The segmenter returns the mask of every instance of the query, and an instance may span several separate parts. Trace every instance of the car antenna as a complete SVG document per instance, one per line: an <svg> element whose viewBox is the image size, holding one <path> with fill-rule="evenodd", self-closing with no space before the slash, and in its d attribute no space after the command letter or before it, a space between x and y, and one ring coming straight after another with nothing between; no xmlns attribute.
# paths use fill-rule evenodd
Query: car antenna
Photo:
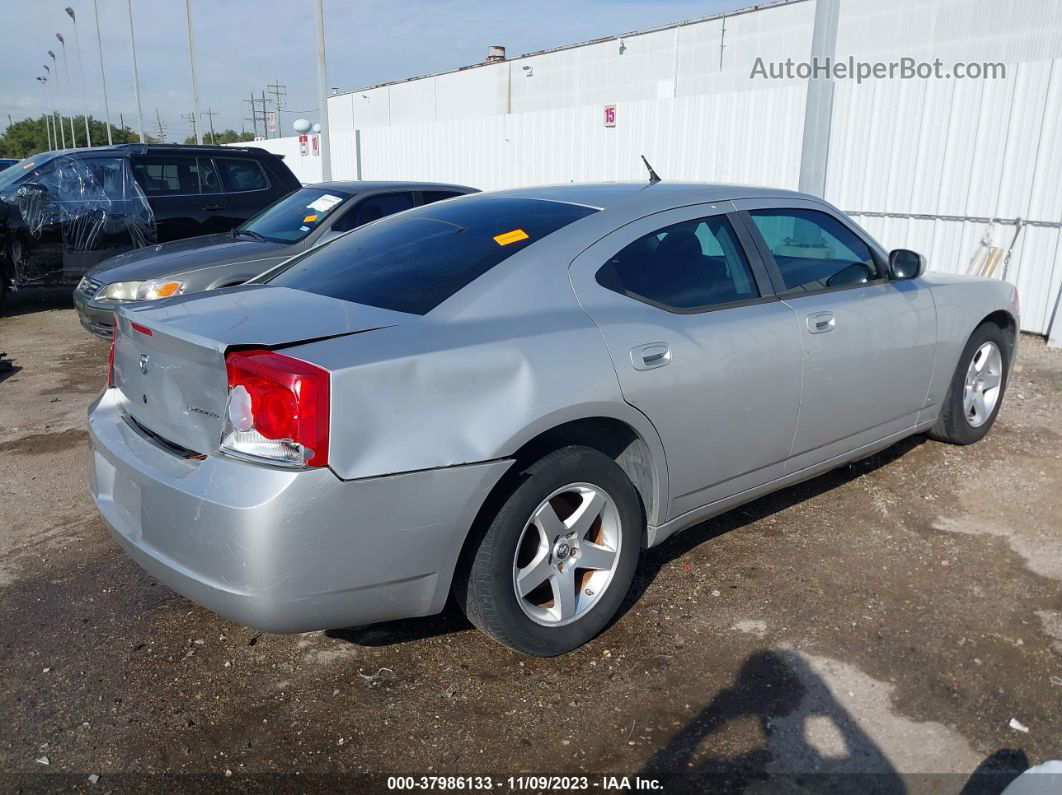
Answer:
<svg viewBox="0 0 1062 795"><path fill-rule="evenodd" d="M647 160L644 153L641 158L649 172L649 184L651 185L659 182L662 180Z"/></svg>

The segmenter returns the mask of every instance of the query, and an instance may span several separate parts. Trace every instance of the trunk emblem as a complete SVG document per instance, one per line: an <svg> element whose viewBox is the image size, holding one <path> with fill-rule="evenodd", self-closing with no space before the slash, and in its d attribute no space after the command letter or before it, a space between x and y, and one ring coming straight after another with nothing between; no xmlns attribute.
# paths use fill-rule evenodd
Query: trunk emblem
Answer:
<svg viewBox="0 0 1062 795"><path fill-rule="evenodd" d="M139 357L139 361L140 369L142 374L146 375L148 371L149 358L148 354L141 353Z"/></svg>

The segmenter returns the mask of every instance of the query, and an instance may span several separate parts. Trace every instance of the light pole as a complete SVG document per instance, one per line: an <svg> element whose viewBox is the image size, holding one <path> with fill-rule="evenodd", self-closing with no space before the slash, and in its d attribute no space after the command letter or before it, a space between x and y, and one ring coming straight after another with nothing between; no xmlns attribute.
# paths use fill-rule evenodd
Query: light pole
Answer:
<svg viewBox="0 0 1062 795"><path fill-rule="evenodd" d="M199 93L194 53L192 28L191 13L191 0L185 0L187 29L188 33L188 47L192 81L193 99L193 126L197 146L202 144L202 137L199 126L196 122L200 118L199 101Z"/></svg>
<svg viewBox="0 0 1062 795"><path fill-rule="evenodd" d="M89 122L89 116L85 88L85 80L80 50L79 32L76 23L76 17L73 7L68 7L64 10L72 20L75 32L75 44L76 48L79 73L79 82L81 86L83 114L87 146L91 147L92 145Z"/></svg>
<svg viewBox="0 0 1062 795"><path fill-rule="evenodd" d="M65 47L65 40L61 33L56 33L56 37L62 46L64 65L63 74L64 78L64 105L69 103L65 89L70 88L70 76L68 62ZM72 138L72 147L77 148L74 124L74 114L72 108L72 104L67 108L72 112L69 118Z"/></svg>
<svg viewBox="0 0 1062 795"><path fill-rule="evenodd" d="M57 91L60 95L59 110L58 119L62 145L63 149L66 149L65 130L63 123L62 111L63 99L65 95L62 90L61 80L59 77L57 60L54 51L48 50L47 52L51 59L55 68Z"/></svg>
<svg viewBox="0 0 1062 795"><path fill-rule="evenodd" d="M109 107L106 80L104 66L102 42L100 31L98 8L97 0L93 0L98 43L101 77L105 110L105 115L108 145L113 145L111 125L109 114Z"/></svg>
<svg viewBox="0 0 1062 795"><path fill-rule="evenodd" d="M321 129L320 136L320 152L322 171L322 181L331 181L330 151L329 142L328 98L326 68L326 54L323 6L323 0L315 0L317 39L317 68L319 107Z"/></svg>
<svg viewBox="0 0 1062 795"><path fill-rule="evenodd" d="M47 145L49 150L55 150L52 141L51 127L48 121L48 112L44 116L46 124L46 133ZM41 83L47 94L47 77L43 76L36 76L35 79Z"/></svg>
<svg viewBox="0 0 1062 795"><path fill-rule="evenodd" d="M61 117L58 131L57 130L55 106L54 95L53 97L51 86L47 84L47 90L51 117L52 125L52 135L55 148L59 149L59 133L62 132L61 121ZM52 75L51 69L47 64L43 64L43 67L46 71L48 76ZM65 133L63 139L63 147L65 150Z"/></svg>
<svg viewBox="0 0 1062 795"><path fill-rule="evenodd" d="M135 38L132 7L132 0L128 0L128 10L133 68L134 84L138 114L140 142L146 145L147 139L145 132L144 121L142 109L137 63L136 57Z"/></svg>

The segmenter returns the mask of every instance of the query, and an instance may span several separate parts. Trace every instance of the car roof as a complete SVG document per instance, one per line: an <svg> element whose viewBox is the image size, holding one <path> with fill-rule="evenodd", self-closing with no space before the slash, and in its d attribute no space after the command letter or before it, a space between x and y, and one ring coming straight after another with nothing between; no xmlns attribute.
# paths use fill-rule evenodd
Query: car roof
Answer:
<svg viewBox="0 0 1062 795"><path fill-rule="evenodd" d="M62 149L41 153L41 156L53 157L62 155L87 156L100 156L110 154L141 154L158 152L232 154L262 154L274 157L280 157L260 147L250 146L243 146L164 144L120 143L111 145Z"/></svg>
<svg viewBox="0 0 1062 795"><path fill-rule="evenodd" d="M815 198L806 194L784 189L729 184L670 181L653 182L572 183L503 190L479 194L475 198L497 197L535 199L577 204L601 210L634 201L650 201L657 199L662 206L685 200L692 200L709 202L762 197Z"/></svg>
<svg viewBox="0 0 1062 795"><path fill-rule="evenodd" d="M454 190L474 192L478 192L478 189L463 185L447 183L400 181L341 180L334 180L327 182L306 184L303 188L323 188L332 187L339 190L362 193L371 191L394 190Z"/></svg>

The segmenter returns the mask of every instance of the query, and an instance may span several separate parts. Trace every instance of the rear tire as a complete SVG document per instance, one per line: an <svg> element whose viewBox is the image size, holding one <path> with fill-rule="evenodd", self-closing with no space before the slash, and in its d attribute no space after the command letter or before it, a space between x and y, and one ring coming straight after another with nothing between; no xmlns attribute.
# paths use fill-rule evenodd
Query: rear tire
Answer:
<svg viewBox="0 0 1062 795"><path fill-rule="evenodd" d="M517 473L516 485L493 514L480 518L479 537L471 547L454 582L455 597L472 623L498 642L524 654L546 657L558 655L579 647L601 632L617 612L632 583L640 551L644 523L642 506L634 486L616 462L596 449L582 446L566 446L543 457Z"/></svg>
<svg viewBox="0 0 1062 795"><path fill-rule="evenodd" d="M994 423L1001 406L1007 383L1013 346L1002 328L989 321L979 326L970 337L960 357L939 417L929 434L932 439L958 445L967 445L977 442L985 436Z"/></svg>

